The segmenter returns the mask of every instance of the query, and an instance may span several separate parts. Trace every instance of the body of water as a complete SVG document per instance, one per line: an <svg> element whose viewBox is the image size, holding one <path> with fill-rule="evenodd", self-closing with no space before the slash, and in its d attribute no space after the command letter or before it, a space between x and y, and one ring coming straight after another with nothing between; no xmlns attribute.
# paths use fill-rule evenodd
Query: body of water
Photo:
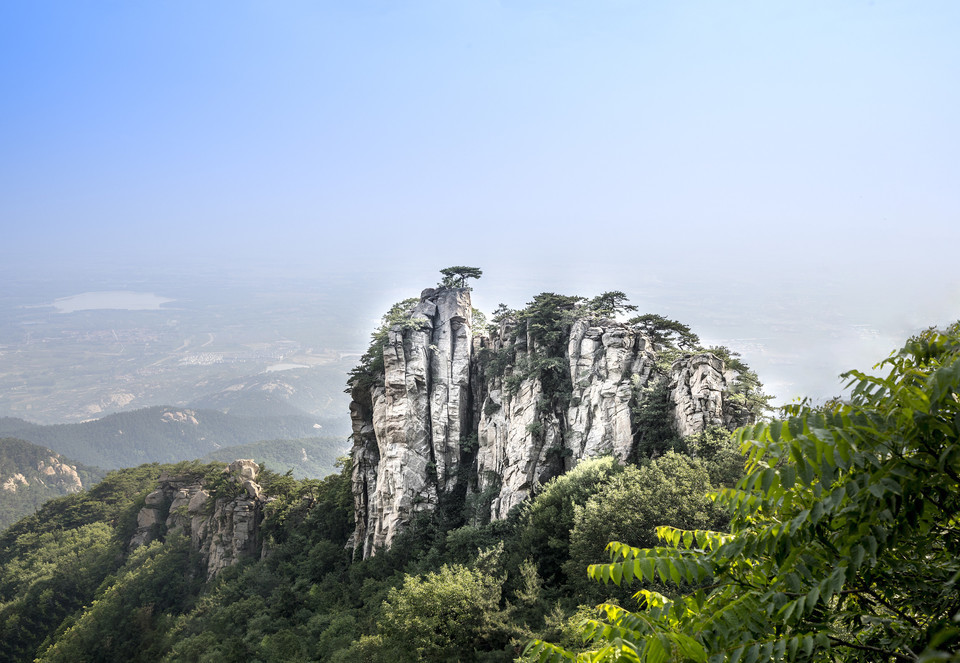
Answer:
<svg viewBox="0 0 960 663"><path fill-rule="evenodd" d="M88 292L68 297L56 299L52 304L60 313L70 313L78 311L111 309L116 310L159 310L162 305L176 300L148 293L129 291L101 291L99 292Z"/></svg>

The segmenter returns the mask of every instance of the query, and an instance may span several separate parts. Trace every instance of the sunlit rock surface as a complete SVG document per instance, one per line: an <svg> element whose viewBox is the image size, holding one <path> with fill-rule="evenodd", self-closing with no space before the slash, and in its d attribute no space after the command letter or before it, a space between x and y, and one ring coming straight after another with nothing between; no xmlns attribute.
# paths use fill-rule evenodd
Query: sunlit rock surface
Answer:
<svg viewBox="0 0 960 663"><path fill-rule="evenodd" d="M192 477L161 475L158 488L146 496L144 505L138 513L138 528L128 544L133 548L178 533L190 537L193 548L200 553L208 578L213 578L221 571L242 559L259 556L262 543L259 535L265 501L256 479L260 468L254 461L243 459L235 461L225 468L227 496L213 497L200 480Z"/></svg>
<svg viewBox="0 0 960 663"><path fill-rule="evenodd" d="M631 458L637 437L633 414L639 392L658 380L665 381L672 428L682 437L724 423L724 395L727 388L722 361L710 353L680 356L663 374L657 372L657 347L636 328L612 320L576 319L570 327L564 359L572 387L563 407L546 398L537 377L514 375L515 365L487 374L480 353L496 354L515 343L516 364L538 358L541 352L528 336L515 337L518 321L506 317L490 336L471 336L470 289L426 289L403 323L391 329L383 349L384 371L382 380L369 389L354 390L351 410L354 438L352 454L356 529L351 544L358 556L367 557L389 544L419 511L432 510L453 495L477 505L476 520L500 519L549 480L587 458L610 454L623 462Z"/></svg>

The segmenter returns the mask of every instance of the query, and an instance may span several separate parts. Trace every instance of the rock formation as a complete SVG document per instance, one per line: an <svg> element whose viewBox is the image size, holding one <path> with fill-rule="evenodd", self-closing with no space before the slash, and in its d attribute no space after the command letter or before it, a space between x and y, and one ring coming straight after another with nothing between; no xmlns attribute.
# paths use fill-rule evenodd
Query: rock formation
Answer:
<svg viewBox="0 0 960 663"><path fill-rule="evenodd" d="M353 478L357 524L355 540L366 557L376 548L390 543L400 527L418 511L436 507L440 495L450 494L456 487L461 455L461 440L470 423L471 326L472 311L468 289L427 289L408 317L409 323L390 330L383 352L384 368L383 382L366 393L356 393L351 408L355 446Z"/></svg>
<svg viewBox="0 0 960 663"><path fill-rule="evenodd" d="M29 477L22 472L15 472L8 476L0 475L0 490L8 492L16 492L19 487L35 485L54 487L65 493L71 493L80 492L84 487L78 474L77 468L64 462L61 456L49 450L45 450L47 457L37 460L36 472L31 472Z"/></svg>
<svg viewBox="0 0 960 663"><path fill-rule="evenodd" d="M492 335L471 337L471 305L469 288L427 289L399 324L389 329L383 351L383 370L371 384L353 385L351 411L354 436L352 455L356 529L352 543L358 556L367 557L389 544L418 511L431 510L454 497L464 498L476 507L476 520L505 518L509 510L536 492L541 485L586 458L609 454L625 462L632 456L638 431L633 416L639 393L657 380L665 381L674 430L682 437L725 423L724 398L726 387L723 362L711 353L682 355L667 369L657 370L658 347L638 329L609 319L581 317L564 326L565 348L552 356L521 321L506 315ZM534 367L547 361L563 379L562 390L554 380L547 388Z"/></svg>
<svg viewBox="0 0 960 663"><path fill-rule="evenodd" d="M259 467L253 460L236 460L224 469L228 495L218 497L211 494L199 477L160 475L158 488L145 497L145 503L138 514L138 528L128 544L133 548L175 533L180 533L190 537L193 548L199 552L204 563L208 579L215 577L219 572L244 558L257 557L261 551L260 528L263 517L263 507L266 502L256 481Z"/></svg>

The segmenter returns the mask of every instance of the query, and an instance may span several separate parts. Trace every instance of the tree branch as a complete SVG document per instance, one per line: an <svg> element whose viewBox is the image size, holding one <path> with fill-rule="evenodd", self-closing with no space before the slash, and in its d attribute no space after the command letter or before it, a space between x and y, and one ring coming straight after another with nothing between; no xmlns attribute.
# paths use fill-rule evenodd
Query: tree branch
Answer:
<svg viewBox="0 0 960 663"><path fill-rule="evenodd" d="M909 663L914 663L917 659L897 652L887 650L877 647L848 642L836 637L828 636L830 641L839 645L862 651L878 653L893 657L899 661L905 661Z"/></svg>

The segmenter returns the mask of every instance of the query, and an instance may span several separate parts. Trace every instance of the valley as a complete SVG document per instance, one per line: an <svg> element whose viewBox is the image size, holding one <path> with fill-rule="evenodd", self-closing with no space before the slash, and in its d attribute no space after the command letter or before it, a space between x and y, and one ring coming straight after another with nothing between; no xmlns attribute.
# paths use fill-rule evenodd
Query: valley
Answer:
<svg viewBox="0 0 960 663"><path fill-rule="evenodd" d="M352 329L349 321L336 320L333 312L338 305L336 289L308 292L307 288L224 278L205 280L202 292L189 286L196 280L185 275L146 283L127 282L131 290L100 290L106 283L71 283L66 279L13 283L15 295L0 295L0 416L20 417L41 424L81 422L116 412L161 404L202 406L215 402L219 408L244 407L252 401L273 402L273 413L287 404L312 415L347 417L342 382L358 356L357 342L343 332ZM65 297L68 288L85 291ZM110 284L124 281L113 277Z"/></svg>

